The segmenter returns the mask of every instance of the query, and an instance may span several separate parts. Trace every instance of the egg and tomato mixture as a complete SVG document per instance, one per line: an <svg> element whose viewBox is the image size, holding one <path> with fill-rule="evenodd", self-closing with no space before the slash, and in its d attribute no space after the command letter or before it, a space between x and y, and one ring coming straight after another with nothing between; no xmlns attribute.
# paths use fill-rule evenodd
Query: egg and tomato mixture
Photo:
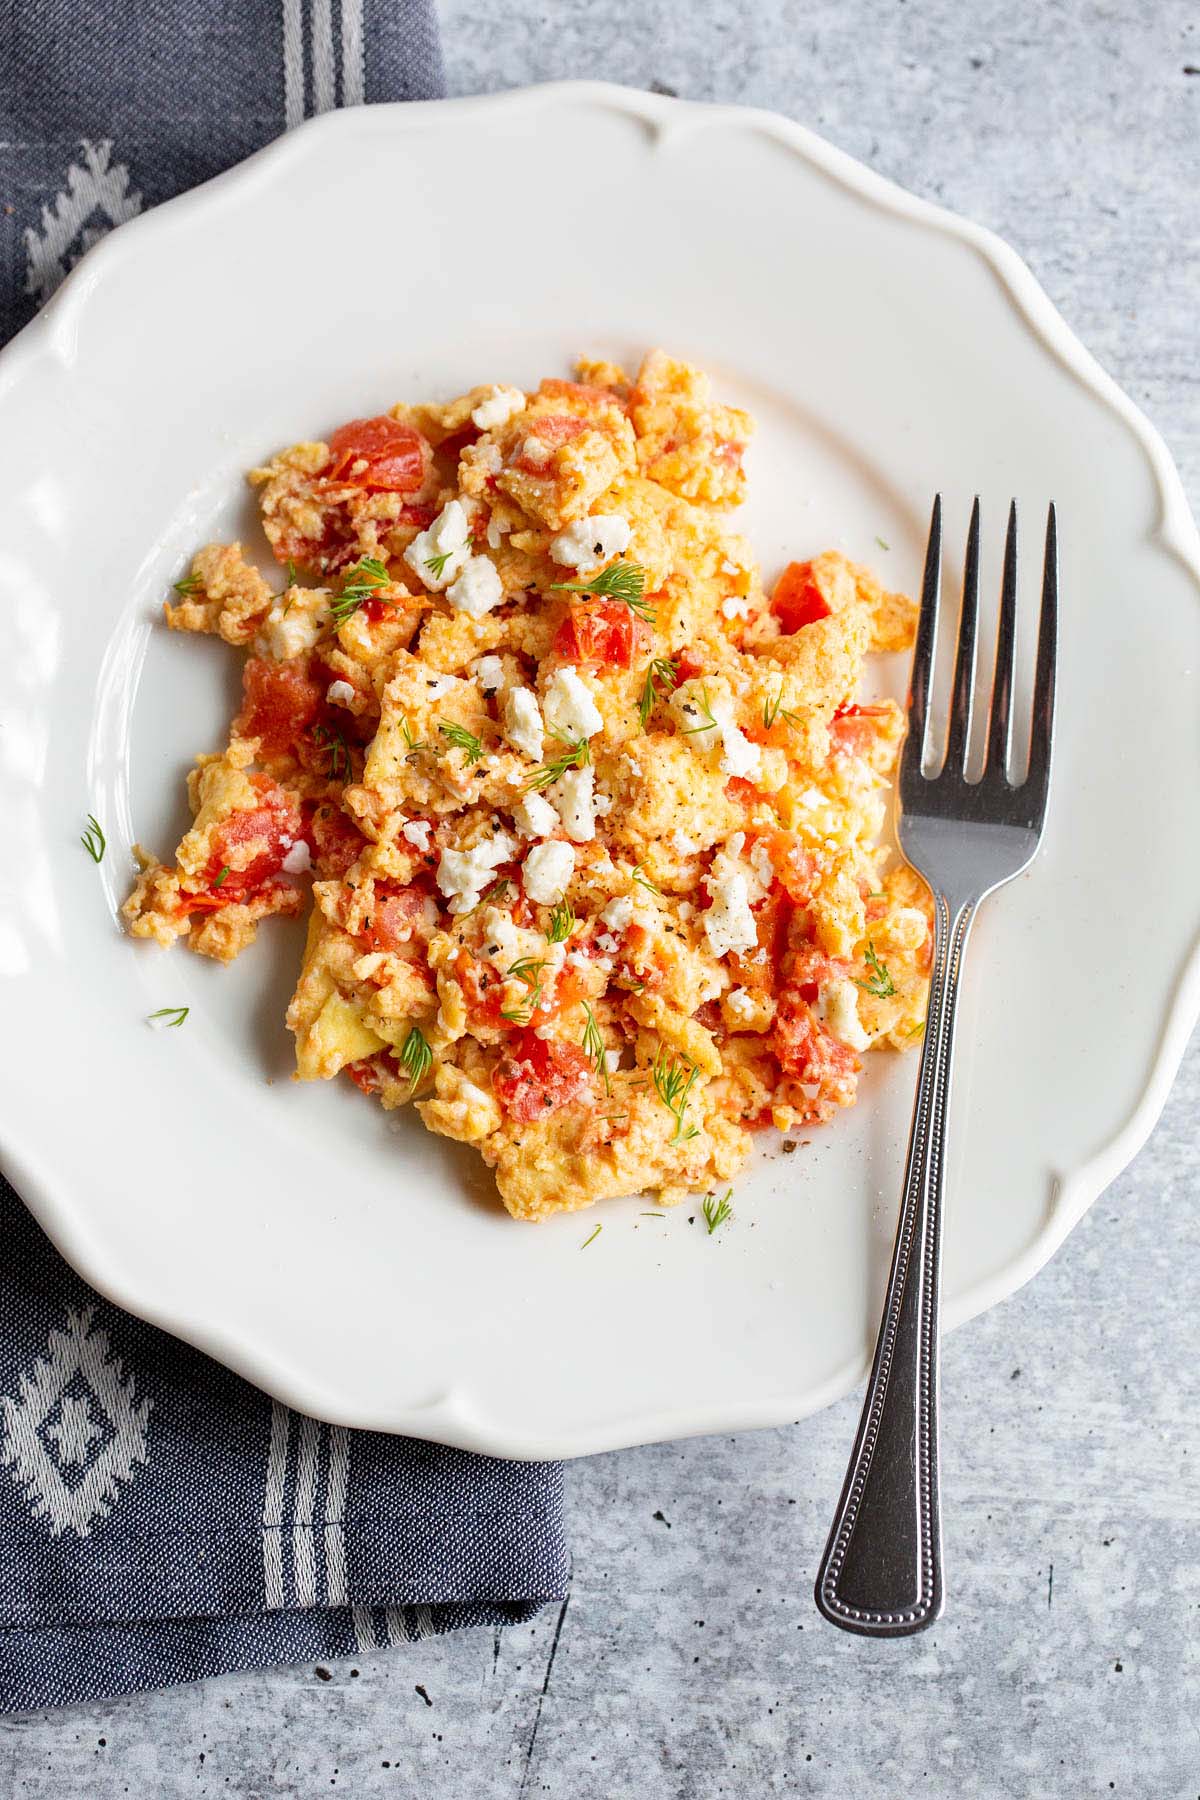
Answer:
<svg viewBox="0 0 1200 1800"><path fill-rule="evenodd" d="M744 493L750 417L715 400L705 374L655 350L632 378L612 363L583 362L574 381L547 378L533 393L488 383L442 405L403 405L285 450L249 475L283 580L272 585L235 543L201 549L165 616L172 630L214 633L244 652L243 700L224 750L200 756L188 782L194 822L168 865L148 855L124 911L133 934L228 961L252 943L260 919L311 907L302 969L288 1012L301 1080L347 1077L389 1109L413 1102L429 1130L479 1147L510 1213L527 1220L646 1190L667 1204L735 1177L762 1126L793 1132L851 1105L866 1050L915 1042L925 1011L931 911L918 878L877 843L903 723L897 705L856 699L867 653L910 644L915 607L835 551L787 566L766 593L750 547L727 520Z"/></svg>

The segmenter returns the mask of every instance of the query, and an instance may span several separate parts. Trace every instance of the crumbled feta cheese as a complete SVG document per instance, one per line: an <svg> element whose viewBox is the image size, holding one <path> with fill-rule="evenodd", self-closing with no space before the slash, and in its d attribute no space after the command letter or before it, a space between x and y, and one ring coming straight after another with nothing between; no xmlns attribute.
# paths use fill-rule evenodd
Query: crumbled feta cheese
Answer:
<svg viewBox="0 0 1200 1800"><path fill-rule="evenodd" d="M832 1035L856 1051L864 1051L869 1045L870 1039L859 1018L856 988L852 980L843 979L829 982L821 989L817 1011L820 1018Z"/></svg>
<svg viewBox="0 0 1200 1800"><path fill-rule="evenodd" d="M610 1074L619 1070L621 1062L621 1052L618 1050L606 1050L604 1054L606 1067Z"/></svg>
<svg viewBox="0 0 1200 1800"><path fill-rule="evenodd" d="M460 574L447 591L447 598L452 608L474 618L480 618L503 600L503 585L497 569L487 556L473 555L466 562Z"/></svg>
<svg viewBox="0 0 1200 1800"><path fill-rule="evenodd" d="M404 559L428 588L438 591L449 586L460 574L470 555L469 521L466 508L458 498L449 501L426 531L419 533L404 552Z"/></svg>
<svg viewBox="0 0 1200 1800"><path fill-rule="evenodd" d="M493 513L489 518L486 530L486 539L488 547L493 550L497 550L501 548L504 536L508 534L513 529L511 521L500 517ZM499 466L499 459L497 454L497 466Z"/></svg>
<svg viewBox="0 0 1200 1800"><path fill-rule="evenodd" d="M408 843L422 853L427 853L430 846L431 823L427 821L408 821L401 827L401 833Z"/></svg>
<svg viewBox="0 0 1200 1800"><path fill-rule="evenodd" d="M527 687L519 686L509 691L505 701L503 724L505 735L514 747L535 761L540 761L543 748L543 721L536 695Z"/></svg>
<svg viewBox="0 0 1200 1800"><path fill-rule="evenodd" d="M285 661L300 655L315 645L322 633L326 620L324 591L318 594L310 590L303 601L289 606L286 600L276 602L267 614L259 640L274 660Z"/></svg>
<svg viewBox="0 0 1200 1800"><path fill-rule="evenodd" d="M627 518L617 514L599 514L573 522L553 538L549 546L549 554L556 562L586 574L627 550L632 532Z"/></svg>
<svg viewBox="0 0 1200 1800"><path fill-rule="evenodd" d="M355 690L352 684L345 680L340 679L333 682L327 690L326 699L331 704L343 706L350 706L355 698Z"/></svg>
<svg viewBox="0 0 1200 1800"><path fill-rule="evenodd" d="M481 443L475 448L472 460L475 466L481 469L488 475L498 474L503 466L503 460L499 448L494 444Z"/></svg>
<svg viewBox="0 0 1200 1800"><path fill-rule="evenodd" d="M428 698L433 699L441 698L452 690L455 684L455 678L445 674L429 673L425 678Z"/></svg>
<svg viewBox="0 0 1200 1800"><path fill-rule="evenodd" d="M758 772L761 766L761 750L748 740L735 721L732 700L727 694L716 694L710 699L701 691L707 710L707 718L692 686L678 688L672 698L672 705L684 723L688 743L698 754L706 754L715 744L715 733L719 733L722 747L720 768L726 775L744 777Z"/></svg>
<svg viewBox="0 0 1200 1800"><path fill-rule="evenodd" d="M614 954L619 949L619 942L617 938L608 933L602 933L595 940L599 949L607 954Z"/></svg>
<svg viewBox="0 0 1200 1800"><path fill-rule="evenodd" d="M504 684L504 672L502 659L499 655L489 654L479 658L471 665L471 669L477 680L485 698L492 698Z"/></svg>
<svg viewBox="0 0 1200 1800"><path fill-rule="evenodd" d="M526 894L538 904L553 905L563 898L575 869L575 852L572 846L557 839L536 844L527 852L522 868L522 881Z"/></svg>
<svg viewBox="0 0 1200 1800"><path fill-rule="evenodd" d="M600 915L602 921L611 931L624 931L633 922L635 911L634 900L629 896L618 896L611 900Z"/></svg>
<svg viewBox="0 0 1200 1800"><path fill-rule="evenodd" d="M746 880L741 874L731 873L711 882L712 902L703 919L709 947L714 956L720 957L732 951L742 952L753 949L757 944L757 929L749 903Z"/></svg>
<svg viewBox="0 0 1200 1800"><path fill-rule="evenodd" d="M694 913L695 908L691 902L686 900L679 900L676 904L676 912L678 917L682 920L686 921L691 919Z"/></svg>
<svg viewBox="0 0 1200 1800"><path fill-rule="evenodd" d="M597 817L605 817L612 809L614 803L612 795L598 791L594 798L594 810Z"/></svg>
<svg viewBox="0 0 1200 1800"><path fill-rule="evenodd" d="M591 841L595 836L594 817L594 771L590 765L580 769L568 769L549 790L549 796L556 808L569 838L576 842Z"/></svg>
<svg viewBox="0 0 1200 1800"><path fill-rule="evenodd" d="M746 777L759 771L761 764L761 752L759 747L748 740L732 718L718 717L722 736L723 752L720 765L722 772L729 776Z"/></svg>
<svg viewBox="0 0 1200 1800"><path fill-rule="evenodd" d="M725 557L722 562L721 567L723 573L729 576L737 575L742 572L739 565L729 557Z"/></svg>
<svg viewBox="0 0 1200 1800"><path fill-rule="evenodd" d="M691 837L681 829L676 829L671 836L671 846L680 857L689 857L698 854L702 847L702 841Z"/></svg>
<svg viewBox="0 0 1200 1800"><path fill-rule="evenodd" d="M439 890L449 898L449 910L455 914L470 910L477 903L495 868L515 856L518 847L515 841L505 833L497 833L464 852L448 849L442 851L436 877Z"/></svg>
<svg viewBox="0 0 1200 1800"><path fill-rule="evenodd" d="M289 874L301 874L311 869L311 853L308 843L303 839L297 839L288 851L281 864L282 870Z"/></svg>
<svg viewBox="0 0 1200 1800"><path fill-rule="evenodd" d="M742 619L748 617L751 609L749 597L745 595L731 595L724 599L721 606L722 615L728 620Z"/></svg>
<svg viewBox="0 0 1200 1800"><path fill-rule="evenodd" d="M759 1009L753 996L744 987L740 986L733 989L725 998L725 1006L737 1021L745 1022L754 1017Z"/></svg>
<svg viewBox="0 0 1200 1800"><path fill-rule="evenodd" d="M525 395L517 389L496 384L487 398L479 403L471 413L471 421L481 430L485 431L501 427L522 411L526 405Z"/></svg>
<svg viewBox="0 0 1200 1800"><path fill-rule="evenodd" d="M761 839L755 843L750 855L750 865L764 895L768 892L773 884L775 871L768 845Z"/></svg>
<svg viewBox="0 0 1200 1800"><path fill-rule="evenodd" d="M559 825L558 814L548 800L540 793L531 790L513 807L513 817L522 836L526 838L544 838L556 831Z"/></svg>
<svg viewBox="0 0 1200 1800"><path fill-rule="evenodd" d="M537 436L529 436L524 439L518 451L518 459L539 468L543 467L549 462L552 452L551 446Z"/></svg>
<svg viewBox="0 0 1200 1800"><path fill-rule="evenodd" d="M555 671L548 685L544 699L545 720L548 726L573 741L589 738L603 728L603 718L588 687L574 666L568 665Z"/></svg>

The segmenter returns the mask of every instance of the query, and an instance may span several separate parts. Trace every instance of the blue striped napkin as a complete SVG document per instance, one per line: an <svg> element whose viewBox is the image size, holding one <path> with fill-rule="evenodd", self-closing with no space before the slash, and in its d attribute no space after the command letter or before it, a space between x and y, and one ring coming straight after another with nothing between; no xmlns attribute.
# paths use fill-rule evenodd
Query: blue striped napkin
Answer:
<svg viewBox="0 0 1200 1800"><path fill-rule="evenodd" d="M381 1434L348 1432L293 1413L205 1358L107 1304L67 1267L0 1176L0 1713L70 1703L268 1663L337 1658L467 1625L517 1622L566 1589L561 1467L501 1462ZM343 103L438 96L443 85L433 0L287 0L218 9L201 0L23 0L0 34L0 342L27 320L96 237L151 205L231 164L304 117Z"/></svg>

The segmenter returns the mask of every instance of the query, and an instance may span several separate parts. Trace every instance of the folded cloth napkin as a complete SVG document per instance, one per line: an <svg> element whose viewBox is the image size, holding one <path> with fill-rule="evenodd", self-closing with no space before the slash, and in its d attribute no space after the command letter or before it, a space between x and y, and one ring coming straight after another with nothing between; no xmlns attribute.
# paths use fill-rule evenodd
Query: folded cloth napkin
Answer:
<svg viewBox="0 0 1200 1800"><path fill-rule="evenodd" d="M565 1591L567 1568L559 1466L506 1463L381 1434L352 1432L299 1416L200 1355L105 1303L59 1258L7 1183L0 1181L0 1713L85 1700L268 1663L336 1658L472 1624L517 1622ZM235 161L308 114L357 101L437 96L442 78L432 0L281 0L218 8L197 0L23 0L0 36L0 340L26 320L88 246L113 225Z"/></svg>

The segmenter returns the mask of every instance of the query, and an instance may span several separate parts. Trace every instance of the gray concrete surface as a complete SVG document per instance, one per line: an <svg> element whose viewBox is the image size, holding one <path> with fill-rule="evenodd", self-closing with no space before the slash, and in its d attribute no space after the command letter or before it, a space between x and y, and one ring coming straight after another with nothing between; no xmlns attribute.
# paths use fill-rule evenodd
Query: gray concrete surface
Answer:
<svg viewBox="0 0 1200 1800"><path fill-rule="evenodd" d="M945 1622L918 1640L876 1647L832 1633L811 1610L810 1585L857 1411L850 1401L795 1429L644 1449L576 1465L569 1477L576 1575L568 1604L521 1630L459 1637L364 1657L320 1680L311 1668L277 1670L5 1724L0 1732L0 1793L170 1800L179 1795L442 1795L448 1800L610 1800L801 1794L832 1800L1125 1797L1190 1800L1200 1797L1200 1558L1196 1527L1200 1405L1195 1326L1200 1049L1194 1046L1155 1137L1031 1288L949 1339L945 1354L946 1530L952 1600ZM901 182L993 226L1022 251L1072 325L1165 431L1195 504L1200 500L1200 391L1195 350L1200 278L1200 30L1181 5L858 0L669 6L662 0L445 0L443 16L451 91L462 93L582 74L782 109Z"/></svg>

